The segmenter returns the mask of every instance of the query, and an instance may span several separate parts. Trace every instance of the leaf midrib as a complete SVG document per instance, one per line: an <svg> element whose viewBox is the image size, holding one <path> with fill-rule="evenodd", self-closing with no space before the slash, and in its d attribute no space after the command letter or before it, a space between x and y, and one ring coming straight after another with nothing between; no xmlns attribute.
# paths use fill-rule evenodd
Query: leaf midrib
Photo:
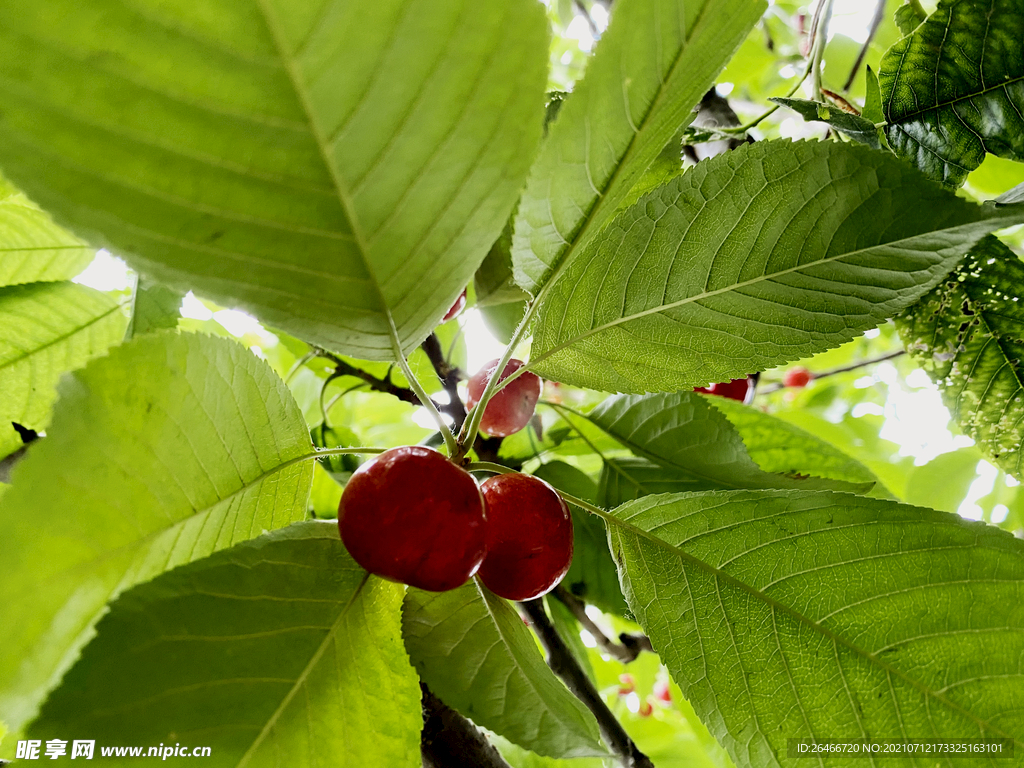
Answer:
<svg viewBox="0 0 1024 768"><path fill-rule="evenodd" d="M329 646L333 643L338 630L343 623L350 609L362 592L371 577L367 571L338 615L327 634L294 683L253 741L253 742L236 764L236 768L241 768L247 764L298 692L305 684L310 674L323 656Z"/></svg>
<svg viewBox="0 0 1024 768"><path fill-rule="evenodd" d="M959 230L976 225L983 221L1003 220L1011 217L1006 213L980 217L974 221L944 229L937 229L907 237L846 252L807 263L801 264L779 271L763 274L751 279L731 284L725 287L711 291L706 291L672 302L619 318L590 329L542 353L528 362L526 368L531 369L537 364L566 348L594 335L647 316L654 315L705 299L728 293L793 273L864 254L879 248L899 247L916 239ZM1016 208L1024 208L1024 206L1012 206Z"/></svg>
<svg viewBox="0 0 1024 768"><path fill-rule="evenodd" d="M897 126L905 122L909 122L927 114L931 110L945 109L960 103L982 97L991 92L1003 89L1007 86L1024 81L1024 75L1008 79L997 85L988 86L978 91L943 102L938 102L930 106L916 109L915 111L899 115L892 120L891 124Z"/></svg>
<svg viewBox="0 0 1024 768"><path fill-rule="evenodd" d="M13 366L51 347L69 339L74 336L95 325L121 309L121 304L117 303L108 310L84 323L40 346L31 349L18 356L5 361L0 361L0 370Z"/></svg>
<svg viewBox="0 0 1024 768"><path fill-rule="evenodd" d="M873 665L902 680L925 695L938 701L974 722L982 728L1011 740L1018 746L1024 747L1024 743L974 715L950 700L881 660L874 655L849 641L793 608L772 598L741 580L684 551L678 546L672 544L637 526L610 513L601 516L613 525L630 532L635 537L646 539L692 566L764 603L774 610L778 610L837 644L841 645ZM845 496L853 495L840 492L829 492Z"/></svg>

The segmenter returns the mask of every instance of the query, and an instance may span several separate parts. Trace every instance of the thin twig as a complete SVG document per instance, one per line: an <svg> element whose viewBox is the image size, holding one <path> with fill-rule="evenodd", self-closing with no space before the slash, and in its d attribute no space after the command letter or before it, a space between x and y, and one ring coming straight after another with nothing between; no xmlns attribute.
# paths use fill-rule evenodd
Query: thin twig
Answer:
<svg viewBox="0 0 1024 768"><path fill-rule="evenodd" d="M852 86L858 72L865 59L868 50L877 32L884 17L884 11L887 4L885 0L877 0L875 12L872 18L867 37L862 45L848 77L843 87L843 92L848 92Z"/></svg>
<svg viewBox="0 0 1024 768"><path fill-rule="evenodd" d="M576 11L576 13L584 18L588 24L593 38L597 39L602 35L596 23L588 10L580 0L573 0L573 5Z"/></svg>
<svg viewBox="0 0 1024 768"><path fill-rule="evenodd" d="M562 585L558 585L553 592L554 596L566 606L585 630L589 632L603 652L625 664L633 662L643 650L653 651L649 638L640 633L620 633L619 637L621 642L617 643L608 637L586 612L586 605Z"/></svg>
<svg viewBox="0 0 1024 768"><path fill-rule="evenodd" d="M511 768L497 750L473 723L446 705L430 691L425 684L421 683L424 726L421 733L421 754L424 768L462 768L469 766L484 768Z"/></svg>
<svg viewBox="0 0 1024 768"><path fill-rule="evenodd" d="M813 380L816 380L848 372L872 365L887 361L901 356L905 354L905 350L901 349L877 357L818 373L813 374ZM777 383L775 384L766 386L758 390L757 394L768 394L786 388L784 385Z"/></svg>
<svg viewBox="0 0 1024 768"><path fill-rule="evenodd" d="M536 633L547 653L548 666L559 676L569 689L594 714L603 738L613 753L618 756L623 768L655 768L647 756L640 751L611 711L548 618L542 599L518 603L529 618Z"/></svg>

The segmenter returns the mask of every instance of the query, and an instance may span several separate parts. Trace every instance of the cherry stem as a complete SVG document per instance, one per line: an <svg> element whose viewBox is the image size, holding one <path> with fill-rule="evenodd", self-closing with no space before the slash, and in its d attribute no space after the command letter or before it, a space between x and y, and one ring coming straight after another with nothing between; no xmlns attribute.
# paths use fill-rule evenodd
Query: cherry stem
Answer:
<svg viewBox="0 0 1024 768"><path fill-rule="evenodd" d="M475 471L485 471L497 474L505 474L516 473L517 470L493 462L483 461L478 461L466 465L465 469L470 472Z"/></svg>
<svg viewBox="0 0 1024 768"><path fill-rule="evenodd" d="M445 443L449 456L454 458L459 450L459 445L436 405L426 392L412 371L404 354L398 354L398 362L408 382L424 408L426 408L436 423Z"/></svg>
<svg viewBox="0 0 1024 768"><path fill-rule="evenodd" d="M571 650L552 624L546 612L542 598L518 603L528 617L535 632L547 654L547 663L552 670L566 685L569 689L593 714L598 723L601 734L610 749L619 759L624 768L654 768L653 763L636 745L611 711L592 682L573 655Z"/></svg>

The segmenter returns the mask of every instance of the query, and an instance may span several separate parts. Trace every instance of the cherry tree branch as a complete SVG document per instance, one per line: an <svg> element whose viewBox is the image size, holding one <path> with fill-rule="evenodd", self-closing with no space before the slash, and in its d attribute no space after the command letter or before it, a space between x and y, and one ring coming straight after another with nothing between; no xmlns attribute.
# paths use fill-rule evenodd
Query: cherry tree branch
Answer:
<svg viewBox="0 0 1024 768"><path fill-rule="evenodd" d="M816 380L856 370L860 368L869 366L897 358L907 353L901 349L886 354L822 372L813 374L813 379ZM786 388L783 384L779 383L765 386L757 390L758 395L771 393Z"/></svg>
<svg viewBox="0 0 1024 768"><path fill-rule="evenodd" d="M618 756L623 768L654 768L653 763L635 744L599 694L593 683L580 666L569 648L554 627L546 613L542 599L518 603L527 615L536 633L547 653L547 662L552 671L561 678L571 692L594 714L603 738L613 753Z"/></svg>
<svg viewBox="0 0 1024 768"><path fill-rule="evenodd" d="M426 685L421 682L424 727L421 733L421 754L424 768L462 768L469 766L484 768L511 768L508 764L480 730L470 721L446 705L430 691Z"/></svg>
<svg viewBox="0 0 1024 768"><path fill-rule="evenodd" d="M555 588L553 595L567 607L583 628L591 634L603 652L625 664L634 661L642 651L654 651L649 638L641 633L620 633L618 643L608 637L586 612L586 605L568 590L560 585Z"/></svg>

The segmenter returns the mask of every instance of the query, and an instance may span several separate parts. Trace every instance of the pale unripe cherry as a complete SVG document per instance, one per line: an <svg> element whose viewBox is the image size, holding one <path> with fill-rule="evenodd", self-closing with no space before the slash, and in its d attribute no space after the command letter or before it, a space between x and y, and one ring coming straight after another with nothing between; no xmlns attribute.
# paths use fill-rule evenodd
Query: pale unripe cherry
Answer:
<svg viewBox="0 0 1024 768"><path fill-rule="evenodd" d="M480 430L493 437L505 437L519 431L529 423L533 415L543 387L543 381L530 371L519 376L491 398L486 407L480 422ZM467 409L472 409L479 401L491 376L498 366L499 360L493 360L487 364L470 379L468 389ZM501 375L501 382L525 365L522 361L513 359L508 362Z"/></svg>
<svg viewBox="0 0 1024 768"><path fill-rule="evenodd" d="M473 477L437 451L421 446L406 446L386 451L354 472L344 490L339 507L338 525L343 543L354 560L369 572L387 579L431 591L446 591L460 586L476 573L486 553L486 522L483 497Z"/></svg>

